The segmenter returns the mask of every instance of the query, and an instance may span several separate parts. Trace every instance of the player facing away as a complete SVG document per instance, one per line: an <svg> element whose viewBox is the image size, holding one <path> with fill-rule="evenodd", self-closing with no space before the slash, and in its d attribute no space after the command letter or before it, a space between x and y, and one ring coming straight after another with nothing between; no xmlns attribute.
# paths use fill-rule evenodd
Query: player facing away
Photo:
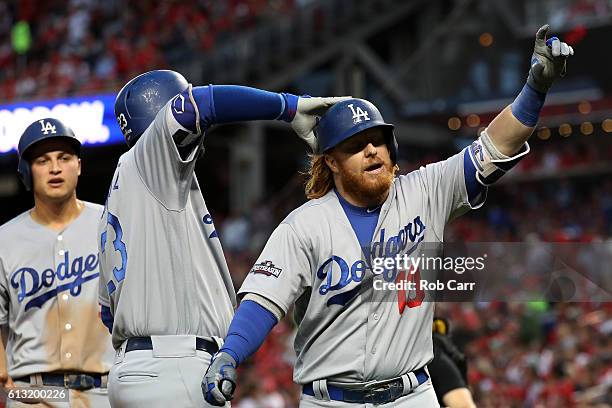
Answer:
<svg viewBox="0 0 612 408"><path fill-rule="evenodd" d="M434 302L409 301L401 303L396 291L371 290L383 276L374 274L368 263L374 258L421 253L425 243L441 243L446 223L469 210L483 206L488 186L515 165L530 150L526 142L534 129L547 92L554 79L564 72L566 59L574 50L554 37L546 45L547 25L537 32L532 64L527 83L513 103L502 111L471 145L446 160L428 165L405 175L396 176L397 147L392 125L386 124L376 107L365 100L353 99L336 104L321 118L317 132L320 153L312 158L306 193L310 200L290 214L274 231L239 292L243 299L230 326L224 345L214 357L201 386L207 400L221 406L232 397L236 382L236 367L257 349L273 326L294 304L298 330L294 346L297 356L293 379L303 387L301 407L369 406L373 404L391 407L439 407L426 366L433 358L431 326Z"/></svg>
<svg viewBox="0 0 612 408"><path fill-rule="evenodd" d="M195 162L202 152L205 134L211 125L239 121L274 119L290 122L297 134L308 142L314 142L312 130L317 120L312 112L322 110L345 98L304 98L289 94L269 92L249 87L216 85L193 87L177 72L160 70L145 73L129 81L118 94L114 113L131 149L120 157L109 190L104 214L101 221L100 248L102 272L100 283L100 299L106 324L111 330L117 359L110 372L109 399L113 407L201 407L207 405L201 392L200 383L212 356L226 333L235 308L235 294L217 233L194 172Z"/></svg>
<svg viewBox="0 0 612 408"><path fill-rule="evenodd" d="M98 289L99 267L97 229L103 206L79 200L76 194L77 181L81 171L80 143L70 128L57 119L45 118L36 121L27 127L18 144L19 157L18 172L27 189L33 192L35 206L0 227L0 324L8 326L8 339L5 350L3 342L0 352L0 384L6 388L38 386L69 388L70 404L51 399L34 405L9 400L8 406L17 407L109 407L106 385L113 355L110 336L98 316Z"/></svg>

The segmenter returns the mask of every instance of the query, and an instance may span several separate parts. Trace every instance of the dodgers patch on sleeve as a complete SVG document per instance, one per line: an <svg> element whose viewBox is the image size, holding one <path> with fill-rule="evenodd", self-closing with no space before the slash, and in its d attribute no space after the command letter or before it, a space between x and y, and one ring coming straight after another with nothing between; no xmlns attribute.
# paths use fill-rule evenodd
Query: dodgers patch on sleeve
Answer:
<svg viewBox="0 0 612 408"><path fill-rule="evenodd" d="M273 276L276 278L278 278L282 271L282 269L275 266L271 261L268 260L254 265L250 272L254 274L262 274L268 276Z"/></svg>

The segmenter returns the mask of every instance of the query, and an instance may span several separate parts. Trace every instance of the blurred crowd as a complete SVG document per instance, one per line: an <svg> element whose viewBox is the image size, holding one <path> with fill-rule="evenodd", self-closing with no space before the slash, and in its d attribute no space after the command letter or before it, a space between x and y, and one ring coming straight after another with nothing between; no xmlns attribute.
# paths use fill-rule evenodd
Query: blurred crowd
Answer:
<svg viewBox="0 0 612 408"><path fill-rule="evenodd" d="M535 407L598 406L592 401L606 401L609 405L612 382L612 304L583 303L561 304L542 302L520 303L493 302L489 303L438 303L437 314L448 317L454 327L455 340L468 356L470 364L469 378L479 407ZM612 242L612 180L609 176L612 156L612 142L603 139L596 143L576 138L575 140L533 141L531 154L517 167L508 181L492 188L485 206L452 222L444 233L446 242L511 242L526 241L590 243L595 242ZM294 325L289 315L277 326L260 351L242 368L238 399L235 405L239 408L286 408L298 406L300 389L292 383L293 345ZM240 285L272 230L285 215L303 202L302 178L298 177L292 194L274 203L260 203L250 217L234 214L220 220L220 234L236 287ZM446 156L438 152L431 152L415 160L399 163L405 173ZM603 173L598 175L588 171L601 168Z"/></svg>
<svg viewBox="0 0 612 408"><path fill-rule="evenodd" d="M568 303L550 304L542 302L522 303L494 302L474 305L442 303L437 305L437 313L447 316L451 322L454 340L465 350L469 363L469 381L479 407L540 407L609 406L612 402L610 391L612 384L612 303Z"/></svg>
<svg viewBox="0 0 612 408"><path fill-rule="evenodd" d="M32 0L0 2L0 94L2 100L59 97L115 88L137 74L150 70L179 65L193 55L206 53L217 43L264 20L276 18L293 10L294 0L237 0L225 1L203 0L184 2L173 0L154 2L143 0L125 2L117 0L51 0L43 2ZM16 40L22 46L15 46Z"/></svg>

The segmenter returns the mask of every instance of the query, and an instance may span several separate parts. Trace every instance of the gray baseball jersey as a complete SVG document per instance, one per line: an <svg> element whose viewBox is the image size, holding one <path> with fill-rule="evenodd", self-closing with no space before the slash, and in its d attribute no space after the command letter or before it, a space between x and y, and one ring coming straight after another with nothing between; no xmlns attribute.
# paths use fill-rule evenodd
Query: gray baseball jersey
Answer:
<svg viewBox="0 0 612 408"><path fill-rule="evenodd" d="M348 382L358 382L393 378L426 365L433 358L431 329L434 307L434 302L408 302L398 298L398 292L369 290L363 291L361 285L372 285L370 262L365 261L361 246L338 199L336 192L332 190L322 198L311 200L290 214L273 233L238 294L256 293L274 302L286 312L295 301L296 319L299 323L295 346L297 358L294 374L295 382L302 384L324 378ZM453 217L482 204L485 194L481 194L480 200L470 205L464 178L464 150L448 159L396 178L382 207L370 249L372 257L383 257L396 254L419 254L424 243L442 243L445 224Z"/></svg>
<svg viewBox="0 0 612 408"><path fill-rule="evenodd" d="M225 336L232 317L235 304L235 294L223 252L210 214L207 209L193 169L198 155L195 149L186 160L181 159L172 136L177 132L189 132L176 121L168 103L157 115L155 120L131 149L120 157L109 191L106 205L100 226L101 274L99 300L102 305L110 307L114 317L113 344L117 349L125 339L136 336L173 335Z"/></svg>
<svg viewBox="0 0 612 408"><path fill-rule="evenodd" d="M56 371L77 371L95 373L105 373L109 371L113 358L113 351L108 331L99 318L99 308L97 300L99 272L99 263L96 231L103 208L99 205L85 202L85 206L80 215L63 230L59 232L36 223L27 211L0 227L0 324L9 326L9 335L6 347L9 376L15 378L37 373Z"/></svg>

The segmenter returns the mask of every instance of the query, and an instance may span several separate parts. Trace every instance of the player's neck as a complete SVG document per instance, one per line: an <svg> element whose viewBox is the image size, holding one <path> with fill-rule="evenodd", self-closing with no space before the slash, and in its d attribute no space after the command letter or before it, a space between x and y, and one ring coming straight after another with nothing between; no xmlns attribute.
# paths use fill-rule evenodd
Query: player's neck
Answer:
<svg viewBox="0 0 612 408"><path fill-rule="evenodd" d="M69 224L80 215L84 207L84 203L76 198L76 192L69 199L58 202L42 199L35 197L35 205L30 214L33 220L38 223L54 230L61 231Z"/></svg>

